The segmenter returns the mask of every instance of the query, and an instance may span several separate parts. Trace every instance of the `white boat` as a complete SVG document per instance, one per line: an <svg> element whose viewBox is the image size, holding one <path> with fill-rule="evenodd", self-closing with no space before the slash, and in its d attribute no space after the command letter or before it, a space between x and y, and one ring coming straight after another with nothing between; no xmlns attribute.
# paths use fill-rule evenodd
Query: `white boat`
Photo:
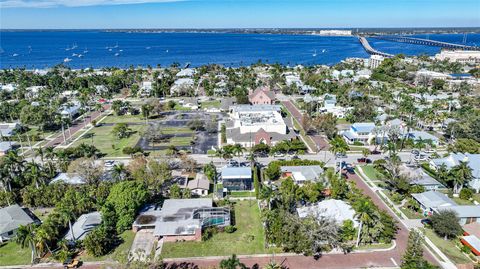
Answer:
<svg viewBox="0 0 480 269"><path fill-rule="evenodd" d="M119 52L123 52L123 49L120 49Z"/></svg>
<svg viewBox="0 0 480 269"><path fill-rule="evenodd" d="M112 51L111 47L110 49L107 50Z"/></svg>
<svg viewBox="0 0 480 269"><path fill-rule="evenodd" d="M170 51L167 49L166 52L167 53Z"/></svg>
<svg viewBox="0 0 480 269"><path fill-rule="evenodd" d="M152 48L149 46L145 48L148 50Z"/></svg>
<svg viewBox="0 0 480 269"><path fill-rule="evenodd" d="M20 55L16 53L15 53L11 56L16 57Z"/></svg>
<svg viewBox="0 0 480 269"><path fill-rule="evenodd" d="M317 55L317 52L316 49L312 55L314 57L318 56Z"/></svg>
<svg viewBox="0 0 480 269"><path fill-rule="evenodd" d="M115 53L115 55L117 58L120 54L121 53Z"/></svg>
<svg viewBox="0 0 480 269"><path fill-rule="evenodd" d="M119 47L117 42L116 45L112 48L118 48Z"/></svg>
<svg viewBox="0 0 480 269"><path fill-rule="evenodd" d="M322 53L325 53L326 51L326 49L322 49Z"/></svg>
<svg viewBox="0 0 480 269"><path fill-rule="evenodd" d="M87 48L84 48L86 49L82 52L85 54L89 52Z"/></svg>
<svg viewBox="0 0 480 269"><path fill-rule="evenodd" d="M71 61L73 59L71 59L67 57L67 59L66 57L63 61L66 63Z"/></svg>
<svg viewBox="0 0 480 269"><path fill-rule="evenodd" d="M75 53L74 53L73 52L72 57L75 57L79 55Z"/></svg>
<svg viewBox="0 0 480 269"><path fill-rule="evenodd" d="M79 59L80 58L84 56L82 54L78 54Z"/></svg>

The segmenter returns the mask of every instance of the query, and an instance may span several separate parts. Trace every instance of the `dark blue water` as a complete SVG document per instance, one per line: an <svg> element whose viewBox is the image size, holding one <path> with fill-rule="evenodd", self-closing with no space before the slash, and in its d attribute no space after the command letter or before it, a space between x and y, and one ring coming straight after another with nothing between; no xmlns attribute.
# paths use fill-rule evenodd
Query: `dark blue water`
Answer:
<svg viewBox="0 0 480 269"><path fill-rule="evenodd" d="M67 65L73 68L99 67L115 66L119 67L157 65L167 66L175 62L182 64L190 63L194 66L212 63L222 64L228 66L248 65L260 61L271 63L279 63L292 65L301 64L307 65L318 64L332 65L348 57L369 57L355 37L331 37L296 35L238 34L190 33L134 33L90 31L58 32L33 32L0 32L0 68L18 67L35 68L45 68L64 62L65 57L71 59ZM436 53L441 49L435 47L423 46L369 39L375 49L391 53L401 53L409 55L427 54L432 55ZM430 39L452 42L462 43L463 35L448 34L443 35L429 35ZM480 44L480 34L470 34L467 41L468 44ZM77 57L80 53L84 57ZM77 48L71 49L75 44Z"/></svg>

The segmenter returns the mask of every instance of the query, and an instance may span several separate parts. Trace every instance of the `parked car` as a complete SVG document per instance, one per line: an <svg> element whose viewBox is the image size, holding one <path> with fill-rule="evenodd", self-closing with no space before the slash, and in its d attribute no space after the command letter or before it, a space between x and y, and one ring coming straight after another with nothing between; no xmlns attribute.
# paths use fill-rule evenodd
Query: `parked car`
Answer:
<svg viewBox="0 0 480 269"><path fill-rule="evenodd" d="M104 162L104 166L107 168L110 168L114 166L115 165L115 161L111 160L108 160Z"/></svg>
<svg viewBox="0 0 480 269"><path fill-rule="evenodd" d="M336 156L338 158L347 158L347 154L345 153L337 153Z"/></svg>
<svg viewBox="0 0 480 269"><path fill-rule="evenodd" d="M381 151L375 150L370 151L370 154L373 155L377 155L381 154Z"/></svg>
<svg viewBox="0 0 480 269"><path fill-rule="evenodd" d="M74 259L70 258L66 260L63 263L63 265L65 269L76 268L80 267L81 263L78 259Z"/></svg>
<svg viewBox="0 0 480 269"><path fill-rule="evenodd" d="M362 163L368 163L366 164L372 163L371 159L365 158L359 158L358 157L357 162Z"/></svg>
<svg viewBox="0 0 480 269"><path fill-rule="evenodd" d="M422 219L421 222L424 226L428 226L432 225L432 221L429 219Z"/></svg>
<svg viewBox="0 0 480 269"><path fill-rule="evenodd" d="M353 167L349 166L344 169L350 174L355 174L355 171Z"/></svg>
<svg viewBox="0 0 480 269"><path fill-rule="evenodd" d="M301 159L296 155L295 155L291 157L292 160Z"/></svg>

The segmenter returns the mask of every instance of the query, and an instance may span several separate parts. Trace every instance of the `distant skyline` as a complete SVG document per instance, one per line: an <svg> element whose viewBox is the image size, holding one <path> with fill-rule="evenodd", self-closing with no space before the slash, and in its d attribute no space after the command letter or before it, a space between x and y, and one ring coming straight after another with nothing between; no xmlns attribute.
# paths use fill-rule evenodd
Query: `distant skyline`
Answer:
<svg viewBox="0 0 480 269"><path fill-rule="evenodd" d="M480 27L480 0L327 0L130 0L0 0L0 17L1 29L106 29L151 28L340 28L371 27L375 28L414 27Z"/></svg>

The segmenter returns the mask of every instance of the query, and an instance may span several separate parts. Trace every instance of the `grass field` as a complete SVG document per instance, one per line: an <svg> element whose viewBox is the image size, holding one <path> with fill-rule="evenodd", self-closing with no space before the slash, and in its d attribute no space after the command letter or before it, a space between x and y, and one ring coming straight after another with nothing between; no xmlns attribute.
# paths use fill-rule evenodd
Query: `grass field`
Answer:
<svg viewBox="0 0 480 269"><path fill-rule="evenodd" d="M105 154L109 157L115 157L122 156L126 155L122 153L123 148L128 146L133 147L138 142L145 127L144 125L130 125L129 127L133 133L127 138L119 139L112 134L112 130L114 126L102 126L96 127L91 130L80 139L73 144L73 146L77 146L82 143L91 144L93 138L93 145L98 148L101 152Z"/></svg>
<svg viewBox="0 0 480 269"><path fill-rule="evenodd" d="M201 103L201 107L202 109L215 108L220 108L221 106L221 102L218 100L214 100L210 101L205 101Z"/></svg>
<svg viewBox="0 0 480 269"><path fill-rule="evenodd" d="M10 242L3 245L0 245L0 265L25 265L30 264L31 260L31 253L30 248L24 248L22 249L20 245L19 245L14 242Z"/></svg>
<svg viewBox="0 0 480 269"><path fill-rule="evenodd" d="M437 235L436 235L434 231L430 229L425 229L425 234L439 249L455 263L466 263L471 262L461 251L459 248L457 248L455 243L457 239L453 240L445 240Z"/></svg>
<svg viewBox="0 0 480 269"><path fill-rule="evenodd" d="M372 165L366 165L361 167L365 175L369 178L374 181L379 180L381 175Z"/></svg>
<svg viewBox="0 0 480 269"><path fill-rule="evenodd" d="M162 258L202 256L228 256L232 254L254 254L267 253L270 251L264 247L264 232L260 217L260 212L258 207L256 201L238 201L235 206L235 217L237 230L233 233L220 233L213 235L213 237L207 241L201 242L165 242L162 251Z"/></svg>
<svg viewBox="0 0 480 269"><path fill-rule="evenodd" d="M186 127L163 127L165 128L161 128L162 133L167 134L187 133L192 133L193 135L193 132L190 128Z"/></svg>
<svg viewBox="0 0 480 269"><path fill-rule="evenodd" d="M135 233L129 230L124 232L119 236L122 238L123 242L118 246L110 253L104 256L98 257L91 256L87 254L82 255L80 258L83 261L95 261L116 260L122 262L126 261L127 256L133 242L135 235Z"/></svg>
<svg viewBox="0 0 480 269"><path fill-rule="evenodd" d="M126 115L116 116L112 114L110 115L109 115L101 122L104 123L135 123L140 122L142 123L146 121L140 116L142 115Z"/></svg>

